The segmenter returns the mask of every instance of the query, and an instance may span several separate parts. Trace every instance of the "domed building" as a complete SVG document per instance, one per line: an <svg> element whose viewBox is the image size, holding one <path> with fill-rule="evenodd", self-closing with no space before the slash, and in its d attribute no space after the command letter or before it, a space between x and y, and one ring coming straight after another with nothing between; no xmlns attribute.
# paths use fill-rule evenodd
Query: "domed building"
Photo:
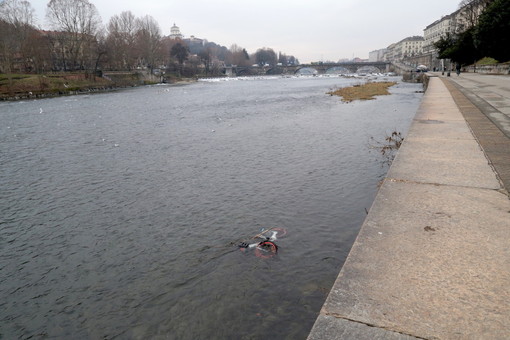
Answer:
<svg viewBox="0 0 510 340"><path fill-rule="evenodd" d="M175 24L171 27L171 31L170 38L173 39L182 39L183 37L183 36L180 31L179 27L174 23Z"/></svg>

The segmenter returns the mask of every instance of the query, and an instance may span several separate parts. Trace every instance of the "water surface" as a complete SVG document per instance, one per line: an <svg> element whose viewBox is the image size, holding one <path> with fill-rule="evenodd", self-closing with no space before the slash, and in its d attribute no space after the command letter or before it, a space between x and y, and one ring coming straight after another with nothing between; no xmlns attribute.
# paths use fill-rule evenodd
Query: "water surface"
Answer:
<svg viewBox="0 0 510 340"><path fill-rule="evenodd" d="M339 98L326 95L331 89L363 82L357 79L311 77L307 78L273 78L196 83L188 86L153 86L107 93L18 102L0 103L0 333L2 338L185 339L305 339L346 257L377 191L377 185L387 171L378 152L370 149L370 136L380 140L395 130L405 133L416 111L421 95L416 93L420 85L401 83L391 88L392 95L365 102L342 103ZM268 227L285 228L288 234L277 241L279 253L267 260L239 251L236 245Z"/></svg>

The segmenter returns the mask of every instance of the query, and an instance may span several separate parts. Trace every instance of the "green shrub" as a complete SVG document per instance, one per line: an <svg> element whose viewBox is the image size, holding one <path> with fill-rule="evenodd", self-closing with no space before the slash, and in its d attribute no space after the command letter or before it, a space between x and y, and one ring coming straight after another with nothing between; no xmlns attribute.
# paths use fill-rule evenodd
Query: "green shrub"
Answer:
<svg viewBox="0 0 510 340"><path fill-rule="evenodd" d="M477 65L492 65L500 63L496 60L496 59L488 57L485 57L476 62Z"/></svg>

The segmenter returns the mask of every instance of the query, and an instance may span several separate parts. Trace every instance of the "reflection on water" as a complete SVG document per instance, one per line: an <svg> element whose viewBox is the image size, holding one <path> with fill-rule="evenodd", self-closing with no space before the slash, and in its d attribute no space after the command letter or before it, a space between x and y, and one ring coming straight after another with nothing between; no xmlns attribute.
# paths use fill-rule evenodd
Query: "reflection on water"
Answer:
<svg viewBox="0 0 510 340"><path fill-rule="evenodd" d="M354 79L316 78L278 78L194 84L180 87L157 86L88 96L77 96L22 102L0 103L0 192L0 290L3 298L0 303L1 337L8 338L68 338L255 339L270 338L305 339L354 239L375 194L378 182L387 170L381 166L379 155L369 152L368 138L382 136L394 130L406 132L421 97L415 93L418 85L400 84L390 90L394 94L372 101L347 104L324 94L333 88L360 82ZM286 235L277 241L279 254L267 260L239 250L236 245L270 226L287 229Z"/></svg>

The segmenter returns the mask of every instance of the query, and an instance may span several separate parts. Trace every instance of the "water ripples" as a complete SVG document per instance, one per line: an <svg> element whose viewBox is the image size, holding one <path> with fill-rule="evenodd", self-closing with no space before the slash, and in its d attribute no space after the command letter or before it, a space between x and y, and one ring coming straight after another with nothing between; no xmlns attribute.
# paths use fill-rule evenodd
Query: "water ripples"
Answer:
<svg viewBox="0 0 510 340"><path fill-rule="evenodd" d="M346 256L374 196L378 182L385 172L377 155L368 153L367 136L382 137L393 129L406 132L421 97L415 93L416 85L402 84L393 89L394 94L371 102L345 104L325 94L333 87L350 84L353 80L327 78L323 79L278 79L208 84L200 83L184 87L150 87L89 96L79 96L0 104L0 165L0 292L4 298L0 303L1 336L8 338L171 338L180 339L269 338L305 338ZM238 250L236 245L267 227L287 228L287 236L278 241L279 254L268 261Z"/></svg>

